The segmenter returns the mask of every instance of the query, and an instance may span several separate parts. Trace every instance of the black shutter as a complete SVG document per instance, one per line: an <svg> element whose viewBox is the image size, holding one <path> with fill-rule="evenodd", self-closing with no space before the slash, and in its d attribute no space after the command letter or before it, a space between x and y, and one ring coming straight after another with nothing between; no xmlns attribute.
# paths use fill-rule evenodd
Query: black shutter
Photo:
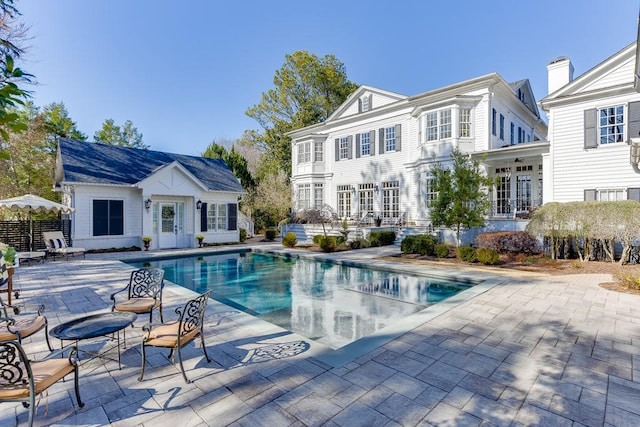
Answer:
<svg viewBox="0 0 640 427"><path fill-rule="evenodd" d="M355 157L358 158L360 157L361 153L361 138L360 134L356 134Z"/></svg>
<svg viewBox="0 0 640 427"><path fill-rule="evenodd" d="M335 140L335 161L339 161L339 140L337 137Z"/></svg>
<svg viewBox="0 0 640 427"><path fill-rule="evenodd" d="M630 102L628 106L628 120L629 124L628 129L628 141L630 141L630 138L636 138L640 137L640 100L635 102Z"/></svg>
<svg viewBox="0 0 640 427"><path fill-rule="evenodd" d="M396 145L395 150L397 151L401 151L401 125L399 124L397 125L395 125L395 131Z"/></svg>
<svg viewBox="0 0 640 427"><path fill-rule="evenodd" d="M587 201L596 201L596 190L594 189L585 189L584 192L584 200Z"/></svg>
<svg viewBox="0 0 640 427"><path fill-rule="evenodd" d="M384 141L385 132L384 128L380 128L379 131L379 153L382 154L385 152Z"/></svg>
<svg viewBox="0 0 640 427"><path fill-rule="evenodd" d="M628 188L627 191L627 199L630 200L640 201L640 188Z"/></svg>
<svg viewBox="0 0 640 427"><path fill-rule="evenodd" d="M227 205L228 217L228 225L227 229L230 230L237 230L237 204L235 203L231 203Z"/></svg>
<svg viewBox="0 0 640 427"><path fill-rule="evenodd" d="M596 131L597 113L597 109L584 110L584 149L597 148L598 145Z"/></svg>
<svg viewBox="0 0 640 427"><path fill-rule="evenodd" d="M208 231L207 222L207 203L202 203L200 212L201 216L200 215L201 220L200 231L204 232Z"/></svg>
<svg viewBox="0 0 640 427"><path fill-rule="evenodd" d="M352 148L353 142L352 144L353 138L352 134L347 137L347 157L348 159L352 159L353 157L353 152Z"/></svg>
<svg viewBox="0 0 640 427"><path fill-rule="evenodd" d="M370 154L371 156L375 155L376 150L375 147L375 134L376 134L375 130L371 130L370 133Z"/></svg>

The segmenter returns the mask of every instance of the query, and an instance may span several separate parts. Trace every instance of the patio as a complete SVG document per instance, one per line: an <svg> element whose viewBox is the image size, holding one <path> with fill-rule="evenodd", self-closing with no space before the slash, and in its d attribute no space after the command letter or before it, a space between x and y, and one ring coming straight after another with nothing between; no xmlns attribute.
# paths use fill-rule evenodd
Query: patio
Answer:
<svg viewBox="0 0 640 427"><path fill-rule="evenodd" d="M309 341L211 300L207 311L205 339L212 362L207 364L199 347L192 345L185 347L185 368L193 382L186 385L177 369L166 359L166 352L150 350L145 380L139 383L141 326L148 320L141 316L127 331L127 349L122 351L122 370L117 370L117 362L95 359L82 362L80 369L80 392L85 405L80 411L74 404L71 382L54 384L40 402L35 425L209 425L294 426L311 425L573 425L640 425L640 369L640 316L638 312L640 297L605 290L597 284L610 279L605 275L574 275L550 277L517 274L494 278L490 285L480 285L467 300L447 307L409 332L387 337L388 343L359 353L339 367L326 363L326 352ZM141 255L137 253L88 254L86 260L58 261L18 268L14 277L16 286L21 288L20 302L29 309L39 303L46 303L50 328L80 315L108 311L110 293L124 286L130 268L117 260ZM192 292L169 283L165 290L165 321L175 319L174 309L191 296ZM21 404L0 403L0 425L25 424L28 414ZM330 256L365 263L396 248L373 248ZM26 351L37 359L49 354L42 333L25 340ZM279 251L283 248L278 244L260 249ZM61 343L53 339L52 345L58 349ZM418 268L402 265L402 269Z"/></svg>

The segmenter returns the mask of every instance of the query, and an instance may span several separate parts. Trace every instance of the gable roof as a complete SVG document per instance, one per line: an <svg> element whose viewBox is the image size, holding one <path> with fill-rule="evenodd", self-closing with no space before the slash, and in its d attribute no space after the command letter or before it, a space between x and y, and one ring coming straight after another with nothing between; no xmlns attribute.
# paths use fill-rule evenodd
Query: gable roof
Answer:
<svg viewBox="0 0 640 427"><path fill-rule="evenodd" d="M166 166L177 163L203 184L210 191L244 192L242 186L222 159L214 159L126 147L122 147L99 143L73 140L66 138L58 138L58 161L56 167L56 184L64 183L89 184L101 184L133 186Z"/></svg>
<svg viewBox="0 0 640 427"><path fill-rule="evenodd" d="M343 117L345 114L354 103L357 103L359 98L366 94L373 94L377 95L376 100L376 108L398 101L407 99L407 96L392 92L366 85L361 85L345 99L345 100L325 121L331 121Z"/></svg>
<svg viewBox="0 0 640 427"><path fill-rule="evenodd" d="M532 89L530 84L529 79L522 79L515 82L509 83L509 85L516 96L518 96L518 90L523 94L522 98L520 99L527 107L531 111L536 115L536 117L540 118L539 110L536 104Z"/></svg>

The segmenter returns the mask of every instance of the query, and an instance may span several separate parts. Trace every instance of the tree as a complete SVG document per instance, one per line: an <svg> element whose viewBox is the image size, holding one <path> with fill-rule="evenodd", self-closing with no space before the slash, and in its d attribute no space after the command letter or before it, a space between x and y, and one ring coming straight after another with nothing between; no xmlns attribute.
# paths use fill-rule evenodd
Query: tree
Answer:
<svg viewBox="0 0 640 427"><path fill-rule="evenodd" d="M461 229L484 226L486 217L489 207L489 201L487 193L487 188L493 185L493 180L483 174L478 162L456 149L451 154L452 161L451 168L447 169L440 164L436 164L431 170L433 178L433 190L437 194L430 207L430 215L433 225L437 227L444 226L456 231L456 244L459 245Z"/></svg>
<svg viewBox="0 0 640 427"><path fill-rule="evenodd" d="M116 125L113 119L106 119L103 124L101 129L94 134L94 140L97 142L113 145L133 148L148 149L148 146L143 143L142 139L143 135L134 127L132 122L128 120L124 123L123 127Z"/></svg>
<svg viewBox="0 0 640 427"><path fill-rule="evenodd" d="M233 173L240 181L244 189L248 191L252 190L255 186L255 181L248 169L247 162L242 155L236 152L233 145L229 151L222 145L217 144L214 140L202 154L202 157L209 158L218 158L224 160Z"/></svg>
<svg viewBox="0 0 640 427"><path fill-rule="evenodd" d="M265 131L257 136L256 142L262 145L269 161L275 164L275 169L282 169L288 177L291 171L291 155L290 138L285 134L293 130L321 122L327 119L358 86L347 80L345 65L330 54L320 58L306 51L298 51L285 56L285 64L274 74L274 88L262 94L260 103L248 109L246 114L256 120Z"/></svg>
<svg viewBox="0 0 640 427"><path fill-rule="evenodd" d="M69 138L83 141L87 139L87 136L77 128L76 122L71 119L64 103L62 102L54 102L43 107L42 112L46 127L51 139L55 140L59 137Z"/></svg>

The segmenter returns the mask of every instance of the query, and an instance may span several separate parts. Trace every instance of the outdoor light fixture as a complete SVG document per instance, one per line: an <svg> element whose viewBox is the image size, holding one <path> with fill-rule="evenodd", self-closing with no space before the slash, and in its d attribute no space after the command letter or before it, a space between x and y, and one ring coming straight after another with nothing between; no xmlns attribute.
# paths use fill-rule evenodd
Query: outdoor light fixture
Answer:
<svg viewBox="0 0 640 427"><path fill-rule="evenodd" d="M144 203L145 208L147 212L148 212L151 207L152 203L152 201L149 197Z"/></svg>
<svg viewBox="0 0 640 427"><path fill-rule="evenodd" d="M201 210L202 206L202 204L201 200L198 200L196 203L196 208L197 210Z"/></svg>

